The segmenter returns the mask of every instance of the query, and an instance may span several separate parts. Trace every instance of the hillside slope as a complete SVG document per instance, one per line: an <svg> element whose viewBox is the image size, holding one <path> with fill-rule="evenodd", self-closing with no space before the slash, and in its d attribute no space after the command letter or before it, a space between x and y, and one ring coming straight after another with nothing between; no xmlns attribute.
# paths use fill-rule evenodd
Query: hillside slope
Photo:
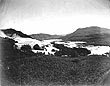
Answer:
<svg viewBox="0 0 110 86"><path fill-rule="evenodd" d="M41 33L39 34L34 34L30 35L31 37L36 39L39 40L46 40L53 39L57 39L63 36L59 35L53 35Z"/></svg>
<svg viewBox="0 0 110 86"><path fill-rule="evenodd" d="M29 35L25 34L20 31L15 30L15 29L10 28L8 29L3 29L0 31L4 32L5 35L11 37L16 37L17 36L25 38L31 38Z"/></svg>
<svg viewBox="0 0 110 86"><path fill-rule="evenodd" d="M44 57L33 57L26 59L22 59L16 60L12 62L8 62L6 63L4 68L3 71L4 72L6 76L5 80L7 80L13 83L15 83L23 86L27 86L27 83L29 86L33 86L32 83L33 84L37 84L35 86L45 86L49 85L58 86L68 86L73 85L77 86L88 85L92 86L91 84L101 84L99 83L103 81L103 78L105 74L110 68L110 58L103 57L99 56L91 56L82 60L78 62L77 63L72 60L68 59L63 59L51 57L47 56L46 58ZM11 69L7 69L8 66ZM46 84L47 85L42 85L42 84ZM93 85L95 86L97 85Z"/></svg>
<svg viewBox="0 0 110 86"><path fill-rule="evenodd" d="M101 45L110 45L110 30L105 28L101 28L96 26L90 26L92 27L80 28L78 29L74 32L63 37L62 38L63 40L68 41L84 41L88 43L88 44Z"/></svg>

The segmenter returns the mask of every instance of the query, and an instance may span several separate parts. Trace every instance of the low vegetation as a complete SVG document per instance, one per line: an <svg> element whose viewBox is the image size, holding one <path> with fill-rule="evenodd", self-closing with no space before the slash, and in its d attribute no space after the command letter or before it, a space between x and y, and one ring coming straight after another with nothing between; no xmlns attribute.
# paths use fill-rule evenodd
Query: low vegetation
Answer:
<svg viewBox="0 0 110 86"><path fill-rule="evenodd" d="M105 56L82 56L80 59L79 57L69 58L69 56L66 57L68 58L61 58L61 56L37 56L32 52L31 51L29 47L25 46L23 47L26 47L26 51L25 49L19 50L16 49L16 46L14 46L15 41L14 41L10 39L5 39L0 43L3 45L2 48L4 52L3 51L2 62L2 70L4 74L4 78L10 82L15 83L21 85L32 85L37 84L35 85L41 84L50 85L48 84L65 85L63 84L72 85L86 85L99 84L103 79L104 74L110 69L110 58L108 58ZM61 46L59 47L63 47L65 46ZM26 52L22 52L22 50L24 51ZM63 51L61 52L65 52L67 51ZM77 52L77 49L76 50ZM83 52L83 49L82 50Z"/></svg>
<svg viewBox="0 0 110 86"><path fill-rule="evenodd" d="M86 49L87 48L77 48L73 47L75 48L70 48L66 47L62 44L54 44L54 48L55 47L59 49L59 51L56 51L55 54L56 56L60 56L64 55L72 57L82 56L86 56L91 53L91 51Z"/></svg>

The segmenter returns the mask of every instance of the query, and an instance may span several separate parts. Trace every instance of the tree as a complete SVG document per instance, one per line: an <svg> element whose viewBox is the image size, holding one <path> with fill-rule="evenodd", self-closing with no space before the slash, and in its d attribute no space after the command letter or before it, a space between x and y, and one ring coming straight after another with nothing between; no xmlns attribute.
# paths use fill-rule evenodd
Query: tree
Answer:
<svg viewBox="0 0 110 86"><path fill-rule="evenodd" d="M91 51L85 48L77 48L77 51L80 56L86 56L91 53Z"/></svg>
<svg viewBox="0 0 110 86"><path fill-rule="evenodd" d="M53 52L56 52L56 50L54 49L50 50Z"/></svg>
<svg viewBox="0 0 110 86"><path fill-rule="evenodd" d="M31 51L31 46L29 45L23 45L21 48L22 51L26 52Z"/></svg>
<svg viewBox="0 0 110 86"><path fill-rule="evenodd" d="M65 46L62 44L54 44L53 46L59 49L59 51L55 52L56 57L57 56L60 56L65 55L73 57L82 56L86 56L91 53L91 51L85 48L77 48L73 47L75 48L70 48Z"/></svg>
<svg viewBox="0 0 110 86"><path fill-rule="evenodd" d="M56 51L55 54L55 56L62 56L62 52L60 51Z"/></svg>
<svg viewBox="0 0 110 86"><path fill-rule="evenodd" d="M42 50L38 44L35 44L33 47L34 50Z"/></svg>

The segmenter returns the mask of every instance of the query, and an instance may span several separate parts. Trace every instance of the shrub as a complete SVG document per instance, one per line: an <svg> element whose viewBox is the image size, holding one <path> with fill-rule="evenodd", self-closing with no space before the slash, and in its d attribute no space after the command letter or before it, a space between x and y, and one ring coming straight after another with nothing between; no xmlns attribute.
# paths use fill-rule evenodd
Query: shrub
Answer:
<svg viewBox="0 0 110 86"><path fill-rule="evenodd" d="M21 48L22 51L26 52L31 51L31 46L29 45L23 45Z"/></svg>
<svg viewBox="0 0 110 86"><path fill-rule="evenodd" d="M40 46L37 44L33 46L33 49L36 50L41 50Z"/></svg>
<svg viewBox="0 0 110 86"><path fill-rule="evenodd" d="M85 48L77 48L73 47L75 48L70 48L65 46L62 44L54 44L54 47L58 48L60 50L56 52L55 53L56 56L60 56L65 55L73 57L80 56L86 56L91 53L90 50L89 50Z"/></svg>

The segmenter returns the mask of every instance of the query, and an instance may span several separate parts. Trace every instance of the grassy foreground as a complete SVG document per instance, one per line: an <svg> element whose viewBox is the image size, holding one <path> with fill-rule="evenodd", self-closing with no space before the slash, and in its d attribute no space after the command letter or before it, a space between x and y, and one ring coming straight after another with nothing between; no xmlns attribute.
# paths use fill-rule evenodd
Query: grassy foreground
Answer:
<svg viewBox="0 0 110 86"><path fill-rule="evenodd" d="M71 86L94 85L98 85L103 82L103 78L105 79L106 72L110 70L110 58L108 58L104 56L89 56L82 59L77 60L66 58L61 58L53 56L45 56L43 57L32 57L20 59L18 59L14 61L7 62L3 62L1 69L2 69L2 86ZM7 85L6 83L7 81ZM105 84L104 82L103 84Z"/></svg>

